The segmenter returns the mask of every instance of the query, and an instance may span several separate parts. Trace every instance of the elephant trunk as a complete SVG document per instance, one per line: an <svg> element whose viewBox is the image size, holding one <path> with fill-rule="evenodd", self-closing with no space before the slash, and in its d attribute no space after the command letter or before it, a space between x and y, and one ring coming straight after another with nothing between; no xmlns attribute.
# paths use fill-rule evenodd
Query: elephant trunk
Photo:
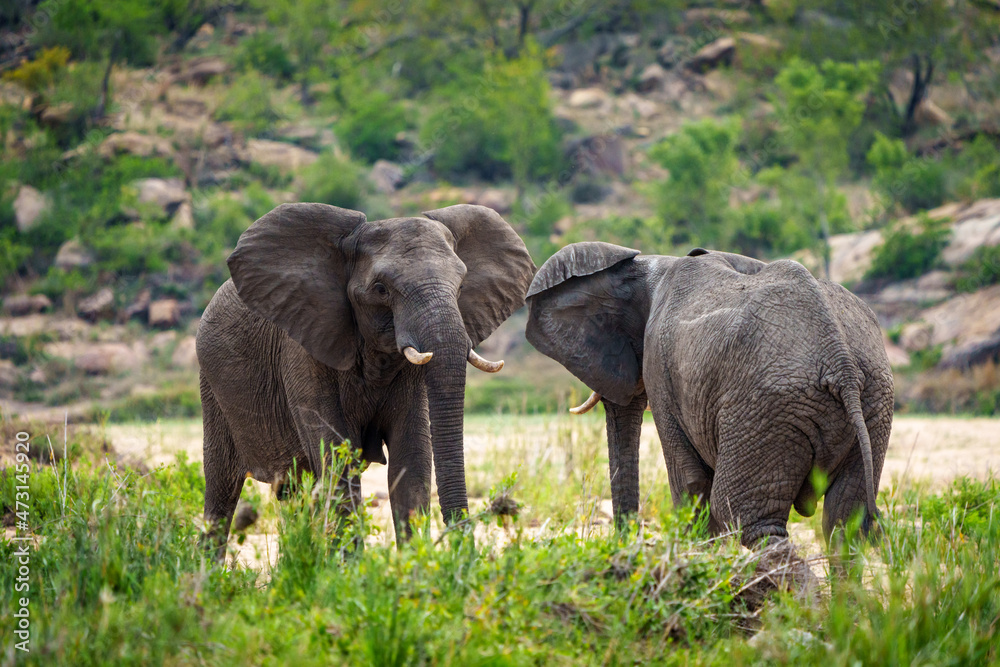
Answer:
<svg viewBox="0 0 1000 667"><path fill-rule="evenodd" d="M433 458L438 494L444 520L450 524L467 515L468 507L464 460L464 406L467 358L469 350L469 338L454 296L446 294L428 295L414 300L422 303L414 314L411 326L403 325L403 331L408 332L413 340L398 340L401 347L414 344L423 353L433 353L433 357L424 365L431 426ZM397 338L401 332L397 325Z"/></svg>

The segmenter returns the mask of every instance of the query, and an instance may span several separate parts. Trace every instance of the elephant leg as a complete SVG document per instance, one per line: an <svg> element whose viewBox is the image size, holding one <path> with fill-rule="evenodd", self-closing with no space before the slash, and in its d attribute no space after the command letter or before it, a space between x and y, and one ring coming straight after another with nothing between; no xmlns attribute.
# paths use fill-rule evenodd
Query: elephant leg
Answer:
<svg viewBox="0 0 1000 667"><path fill-rule="evenodd" d="M857 440L853 439L849 444L850 450L839 468L832 477L824 499L823 531L828 545L837 527L846 525L855 512L865 512L861 527L864 535L870 535L876 518L867 514L867 491L862 454ZM872 448L873 470L873 484L877 494L891 429L892 395L874 404L871 409L865 409L865 419Z"/></svg>
<svg viewBox="0 0 1000 667"><path fill-rule="evenodd" d="M215 560L224 560L226 544L232 519L246 476L246 471L241 469L231 431L206 379L201 377L201 393L203 412L204 443L203 448L203 465L206 484L204 510L205 534L202 546L212 551Z"/></svg>
<svg viewBox="0 0 1000 667"><path fill-rule="evenodd" d="M647 401L645 391L639 396L635 397L629 405L621 406L607 400L603 401L606 413L606 420L609 454L609 470L615 526L620 530L626 526L629 518L638 514L639 508L639 455L642 420Z"/></svg>
<svg viewBox="0 0 1000 667"><path fill-rule="evenodd" d="M705 507L709 506L714 473L701 459L673 416L665 413L658 414L654 413L668 475L671 497L674 507L682 505L686 496ZM710 515L708 529L714 534L720 533L722 526Z"/></svg>
<svg viewBox="0 0 1000 667"><path fill-rule="evenodd" d="M413 536L409 518L416 512L428 514L430 510L432 460L431 437L427 397L421 386L417 391L417 396L409 399L408 409L400 417L389 431L387 440L388 458L388 479L390 504L398 546Z"/></svg>
<svg viewBox="0 0 1000 667"><path fill-rule="evenodd" d="M711 493L711 514L719 524L731 528L742 527L741 543L749 548L764 540L788 538L787 523L792 506L812 468L813 462L812 446L799 430L790 424L768 420L754 424L752 420L743 419L721 422L719 434L719 450Z"/></svg>

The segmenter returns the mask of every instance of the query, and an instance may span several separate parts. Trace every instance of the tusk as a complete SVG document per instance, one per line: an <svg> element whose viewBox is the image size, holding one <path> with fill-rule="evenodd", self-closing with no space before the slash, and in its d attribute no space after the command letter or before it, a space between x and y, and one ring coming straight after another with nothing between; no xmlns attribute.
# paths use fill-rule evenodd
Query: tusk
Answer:
<svg viewBox="0 0 1000 667"><path fill-rule="evenodd" d="M501 370L504 365L504 361L502 360L494 362L486 359L477 354L474 350L470 349L467 359L469 363L479 370L488 373L495 373Z"/></svg>
<svg viewBox="0 0 1000 667"><path fill-rule="evenodd" d="M423 365L429 362L433 356L432 352L421 353L411 346L409 346L403 349L403 353L409 362L415 365Z"/></svg>
<svg viewBox="0 0 1000 667"><path fill-rule="evenodd" d="M569 409L569 412L577 415L586 413L593 409L601 399L601 395L593 391L589 398L584 403L577 407Z"/></svg>

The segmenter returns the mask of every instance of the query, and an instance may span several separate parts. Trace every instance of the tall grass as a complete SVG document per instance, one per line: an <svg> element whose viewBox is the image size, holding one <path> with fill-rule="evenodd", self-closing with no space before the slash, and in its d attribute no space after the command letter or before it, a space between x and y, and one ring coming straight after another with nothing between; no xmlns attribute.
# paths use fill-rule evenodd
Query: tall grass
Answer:
<svg viewBox="0 0 1000 667"><path fill-rule="evenodd" d="M753 579L756 557L729 538L710 539L694 508L663 506L625 536L585 529L596 516L579 495L605 463L597 452L599 419L590 424L536 436L535 448L553 448L548 456L525 457L534 434L512 444L508 456L496 445L493 469L471 471L470 480L493 478L492 503L465 526L445 531L435 517L415 517L414 539L401 548L357 541L376 529L367 515L346 515L330 502L331 478L309 479L276 509L281 554L267 581L240 565L221 567L207 560L200 545L203 480L200 466L183 458L145 474L71 446L69 466L33 463L30 485L33 547L30 581L32 653L16 657L27 664L360 664L364 665L575 664L740 664L786 662L798 664L998 664L1000 660L1000 484L962 479L942 493L892 490L883 496L886 518L881 541L855 555L862 577L839 580L817 602L775 592L762 610L751 610L740 594ZM14 568L0 569L0 606L14 608ZM0 473L0 491L5 513L14 505L13 467ZM11 658L12 625L0 629L5 655ZM474 524L495 519L505 528L473 532ZM2 543L0 553L8 563L15 545ZM528 510L517 517L509 510L520 503Z"/></svg>

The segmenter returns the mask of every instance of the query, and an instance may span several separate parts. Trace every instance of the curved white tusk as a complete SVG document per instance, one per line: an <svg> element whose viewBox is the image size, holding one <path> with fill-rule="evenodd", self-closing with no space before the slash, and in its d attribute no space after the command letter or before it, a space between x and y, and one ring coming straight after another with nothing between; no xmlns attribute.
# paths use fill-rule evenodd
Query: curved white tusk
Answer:
<svg viewBox="0 0 1000 667"><path fill-rule="evenodd" d="M504 361L502 360L494 362L486 359L477 354L474 350L470 349L467 359L469 363L479 370L488 373L495 373L501 370L504 365Z"/></svg>
<svg viewBox="0 0 1000 667"><path fill-rule="evenodd" d="M409 346L403 349L403 353L408 361L416 365L423 365L429 362L433 356L432 352L421 353L411 346Z"/></svg>
<svg viewBox="0 0 1000 667"><path fill-rule="evenodd" d="M595 407L602 397L595 390L584 403L577 407L569 409L569 412L577 415L586 413Z"/></svg>

